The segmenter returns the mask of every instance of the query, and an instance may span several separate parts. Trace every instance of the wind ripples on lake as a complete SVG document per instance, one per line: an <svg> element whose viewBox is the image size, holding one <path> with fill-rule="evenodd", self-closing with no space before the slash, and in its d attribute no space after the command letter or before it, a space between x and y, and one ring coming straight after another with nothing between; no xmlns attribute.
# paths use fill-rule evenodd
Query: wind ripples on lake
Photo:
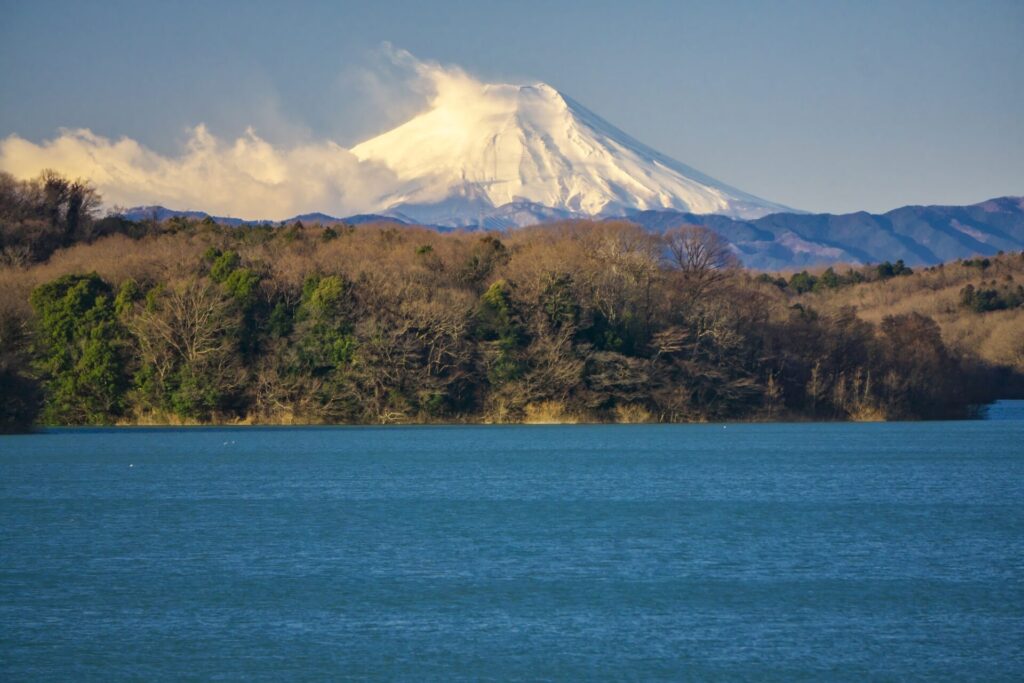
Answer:
<svg viewBox="0 0 1024 683"><path fill-rule="evenodd" d="M1024 420L943 423L521 427L72 429L0 439L0 673L3 679L231 678L570 679L577 678L696 679L890 678L1021 679L1024 666Z"/></svg>

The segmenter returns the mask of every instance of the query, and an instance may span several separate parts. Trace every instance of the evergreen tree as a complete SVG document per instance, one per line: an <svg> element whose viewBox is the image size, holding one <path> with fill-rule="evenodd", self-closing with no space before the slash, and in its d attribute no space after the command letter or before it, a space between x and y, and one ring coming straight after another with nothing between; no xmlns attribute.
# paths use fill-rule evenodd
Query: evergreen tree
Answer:
<svg viewBox="0 0 1024 683"><path fill-rule="evenodd" d="M111 287L94 273L87 275L68 275L34 289L30 300L37 317L38 366L45 378L47 398L42 419L49 424L107 424L122 414L126 379L123 359L120 350L123 343L123 332L116 319Z"/></svg>

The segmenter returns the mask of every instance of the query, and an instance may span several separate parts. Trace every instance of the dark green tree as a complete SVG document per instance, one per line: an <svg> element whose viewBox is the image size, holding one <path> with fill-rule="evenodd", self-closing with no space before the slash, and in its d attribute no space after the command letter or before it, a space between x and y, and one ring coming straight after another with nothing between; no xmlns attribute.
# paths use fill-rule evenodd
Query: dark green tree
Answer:
<svg viewBox="0 0 1024 683"><path fill-rule="evenodd" d="M793 275L789 282L789 288L793 291L799 294L805 293L813 290L817 282L817 278L806 271L802 271Z"/></svg>
<svg viewBox="0 0 1024 683"><path fill-rule="evenodd" d="M124 394L127 381L121 350L124 338L123 331L116 318L111 287L94 273L87 275L68 275L38 287L32 292L31 299L37 322L38 367L45 378L46 398L43 420L50 424L107 424L122 414Z"/></svg>
<svg viewBox="0 0 1024 683"><path fill-rule="evenodd" d="M492 361L489 365L488 376L491 383L497 385L516 378L522 373L523 365L519 351L525 340L522 324L513 303L509 283L499 280L491 285L481 297L478 305L476 325L477 334L480 339L490 342L494 352Z"/></svg>

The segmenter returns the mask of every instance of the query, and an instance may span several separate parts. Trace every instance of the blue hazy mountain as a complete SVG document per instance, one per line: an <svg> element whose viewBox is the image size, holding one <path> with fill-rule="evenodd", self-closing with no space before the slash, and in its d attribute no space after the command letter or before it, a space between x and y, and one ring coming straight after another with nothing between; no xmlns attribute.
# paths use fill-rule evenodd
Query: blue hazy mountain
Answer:
<svg viewBox="0 0 1024 683"><path fill-rule="evenodd" d="M628 219L658 233L683 224L704 226L716 231L732 243L745 264L751 267L770 269L833 263L865 263L901 259L911 265L927 265L975 255L992 255L1002 251L1024 250L1024 197L1002 197L967 206L906 206L881 214L862 212L839 214L778 213L751 220L734 219L725 216L664 211L630 212Z"/></svg>

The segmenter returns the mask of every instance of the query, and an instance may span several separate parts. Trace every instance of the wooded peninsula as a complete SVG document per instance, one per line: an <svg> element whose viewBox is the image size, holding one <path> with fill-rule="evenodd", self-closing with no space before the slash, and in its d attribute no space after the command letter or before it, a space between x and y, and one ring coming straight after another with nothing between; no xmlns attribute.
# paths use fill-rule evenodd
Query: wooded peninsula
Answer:
<svg viewBox="0 0 1024 683"><path fill-rule="evenodd" d="M338 424L564 422L676 422L732 420L873 420L962 418L991 400L1024 396L1024 253L1009 253L911 269L902 262L831 267L793 273L760 273L743 269L731 246L706 227L681 226L656 235L624 221L575 221L542 225L503 233L449 232L390 223L227 226L208 219L127 220L115 212L99 217L100 198L90 184L47 173L29 182L0 173L0 431L20 431L35 425L166 424Z"/></svg>

